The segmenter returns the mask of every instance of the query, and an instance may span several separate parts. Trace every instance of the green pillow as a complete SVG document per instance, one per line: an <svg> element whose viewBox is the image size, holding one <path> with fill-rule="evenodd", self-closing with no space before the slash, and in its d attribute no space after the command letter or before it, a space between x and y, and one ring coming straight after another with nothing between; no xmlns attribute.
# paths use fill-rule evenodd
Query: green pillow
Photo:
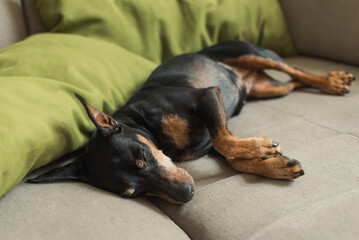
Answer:
<svg viewBox="0 0 359 240"><path fill-rule="evenodd" d="M94 127L80 103L74 95L76 91L96 108L108 113L112 113L129 98L132 92L142 85L156 65L151 62L117 46L110 43L77 35L59 34L42 34L31 37L4 50L0 51L0 150L0 197L16 184L30 171L79 148L85 144Z"/></svg>
<svg viewBox="0 0 359 240"><path fill-rule="evenodd" d="M284 20L280 6L277 0L141 0L34 0L42 19L52 33L71 33L105 40L123 47L154 62L159 63L166 58L186 52L192 52L225 40L234 39L245 40L262 47L271 49L283 56L288 56L296 54Z"/></svg>

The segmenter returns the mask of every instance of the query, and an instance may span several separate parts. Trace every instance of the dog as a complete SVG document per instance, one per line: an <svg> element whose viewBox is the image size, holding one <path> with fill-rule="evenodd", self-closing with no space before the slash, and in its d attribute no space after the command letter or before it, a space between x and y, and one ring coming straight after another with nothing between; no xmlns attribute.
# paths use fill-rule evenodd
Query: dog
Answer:
<svg viewBox="0 0 359 240"><path fill-rule="evenodd" d="M307 87L317 88L323 93L335 95L344 95L350 92L348 88L355 79L353 74L342 71L334 71L324 75L316 76L288 66L275 52L252 45L247 42L234 40L220 43L197 52L176 56L165 61L153 71L143 86L127 102L111 116L97 110L90 106L81 96L75 94L84 107L89 117L97 129L91 137L84 153L73 162L63 167L57 168L28 181L32 183L54 182L64 180L78 180L120 195L126 198L132 198L142 194L159 197L171 203L181 204L190 201L194 194L194 180L187 171L176 166L172 161L185 161L200 158L212 149L224 157L233 168L241 172L255 174L274 179L294 179L304 175L301 163L282 154L279 143L267 137L257 137L240 139L230 133L227 127L228 119L239 114L247 98L263 99L283 96L298 88ZM263 71L265 69L275 69L287 74L292 78L288 83L282 83L272 78Z"/></svg>

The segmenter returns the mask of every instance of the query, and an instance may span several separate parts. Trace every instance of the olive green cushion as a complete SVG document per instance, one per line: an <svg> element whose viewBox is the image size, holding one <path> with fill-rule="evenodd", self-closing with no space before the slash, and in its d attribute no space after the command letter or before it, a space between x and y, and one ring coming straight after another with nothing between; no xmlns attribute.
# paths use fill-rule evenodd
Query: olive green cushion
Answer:
<svg viewBox="0 0 359 240"><path fill-rule="evenodd" d="M94 127L80 103L74 95L76 91L96 108L111 114L130 97L132 92L140 86L155 67L155 64L130 52L110 43L77 35L61 34L41 34L35 35L0 52L0 157L0 197L16 184L31 170L39 167L67 153L75 150L85 144Z"/></svg>
<svg viewBox="0 0 359 240"><path fill-rule="evenodd" d="M164 59L185 52L191 52L228 39L237 39L246 40L263 47L269 48L285 56L291 55L295 52L277 0L195 0L157 0L147 1L113 0L35 0L36 6L42 19L53 34L43 34L32 37L0 52L0 111L2 115L0 119L0 196L21 180L28 172L84 145L94 128L74 95L74 91L84 96L95 108L110 113L123 104L133 91L141 85L156 65Z"/></svg>
<svg viewBox="0 0 359 240"><path fill-rule="evenodd" d="M163 59L186 52L192 52L225 40L234 39L246 40L256 45L271 49L283 56L288 56L296 54L284 20L280 6L277 0L156 0L147 1L121 0L61 0L34 0L43 21L52 33L70 33L102 39L120 46L155 62L160 63Z"/></svg>

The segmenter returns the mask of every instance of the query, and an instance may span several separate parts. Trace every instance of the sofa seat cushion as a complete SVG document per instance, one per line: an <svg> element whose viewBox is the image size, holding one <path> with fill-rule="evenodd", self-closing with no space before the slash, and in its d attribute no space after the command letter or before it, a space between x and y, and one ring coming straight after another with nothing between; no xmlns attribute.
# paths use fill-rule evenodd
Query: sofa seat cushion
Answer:
<svg viewBox="0 0 359 240"><path fill-rule="evenodd" d="M0 202L0 239L17 240L26 239L30 240L47 239L57 240L70 239L106 239L111 240L126 239L130 240L147 239L161 239L166 240L171 239L180 240L189 239L187 235L160 210L145 198L131 199L125 199L118 196L81 183L64 183L36 185L21 183L8 194L3 197Z"/></svg>
<svg viewBox="0 0 359 240"><path fill-rule="evenodd" d="M249 101L239 116L229 121L229 129L239 137L269 136L280 142L282 151L287 155L298 160L302 163L305 173L304 177L291 181L277 181L242 173L238 174L228 166L223 158L216 156L207 156L201 159L179 164L188 170L194 177L196 188L193 200L182 206L174 206L155 199L153 201L193 239L355 239L359 232L356 226L359 221L358 189L359 185L359 168L357 162L359 158L359 133L358 128L359 110L359 84L356 80L351 88L351 93L343 97L324 95L314 90L305 89L294 92L283 98L255 101ZM285 60L295 66L306 71L319 74L332 70L347 70L359 76L359 68L327 61L303 57L298 57ZM273 73L280 78L284 76Z"/></svg>

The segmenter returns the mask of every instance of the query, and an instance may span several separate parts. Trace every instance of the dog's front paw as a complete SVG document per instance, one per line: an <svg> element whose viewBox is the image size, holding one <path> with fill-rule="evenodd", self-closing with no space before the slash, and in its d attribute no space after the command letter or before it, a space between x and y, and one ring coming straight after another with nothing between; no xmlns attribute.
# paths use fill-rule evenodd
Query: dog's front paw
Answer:
<svg viewBox="0 0 359 240"><path fill-rule="evenodd" d="M268 155L274 155L279 154L280 150L279 143L267 137L256 137L243 139L239 139L233 135L229 135L226 137L222 137L221 139L213 141L213 146L217 151L228 159L239 159L237 158L246 159L251 159L264 157Z"/></svg>
<svg viewBox="0 0 359 240"><path fill-rule="evenodd" d="M294 179L304 175L304 171L301 166L300 162L294 159L291 159L286 156L280 155L276 156L270 156L262 158L262 168L260 173L258 174L265 177L275 179Z"/></svg>
<svg viewBox="0 0 359 240"><path fill-rule="evenodd" d="M300 162L294 159L289 159L288 157L278 154L280 155L272 155L260 158L252 159L227 159L230 165L235 169L242 172L255 174L258 175L273 179L294 179L304 175L304 171L301 166Z"/></svg>
<svg viewBox="0 0 359 240"><path fill-rule="evenodd" d="M255 137L247 139L242 140L242 144L243 150L242 154L235 157L239 157L244 159L248 159L261 158L267 156L276 155L280 153L280 144L277 142L268 137L264 136L260 137Z"/></svg>

